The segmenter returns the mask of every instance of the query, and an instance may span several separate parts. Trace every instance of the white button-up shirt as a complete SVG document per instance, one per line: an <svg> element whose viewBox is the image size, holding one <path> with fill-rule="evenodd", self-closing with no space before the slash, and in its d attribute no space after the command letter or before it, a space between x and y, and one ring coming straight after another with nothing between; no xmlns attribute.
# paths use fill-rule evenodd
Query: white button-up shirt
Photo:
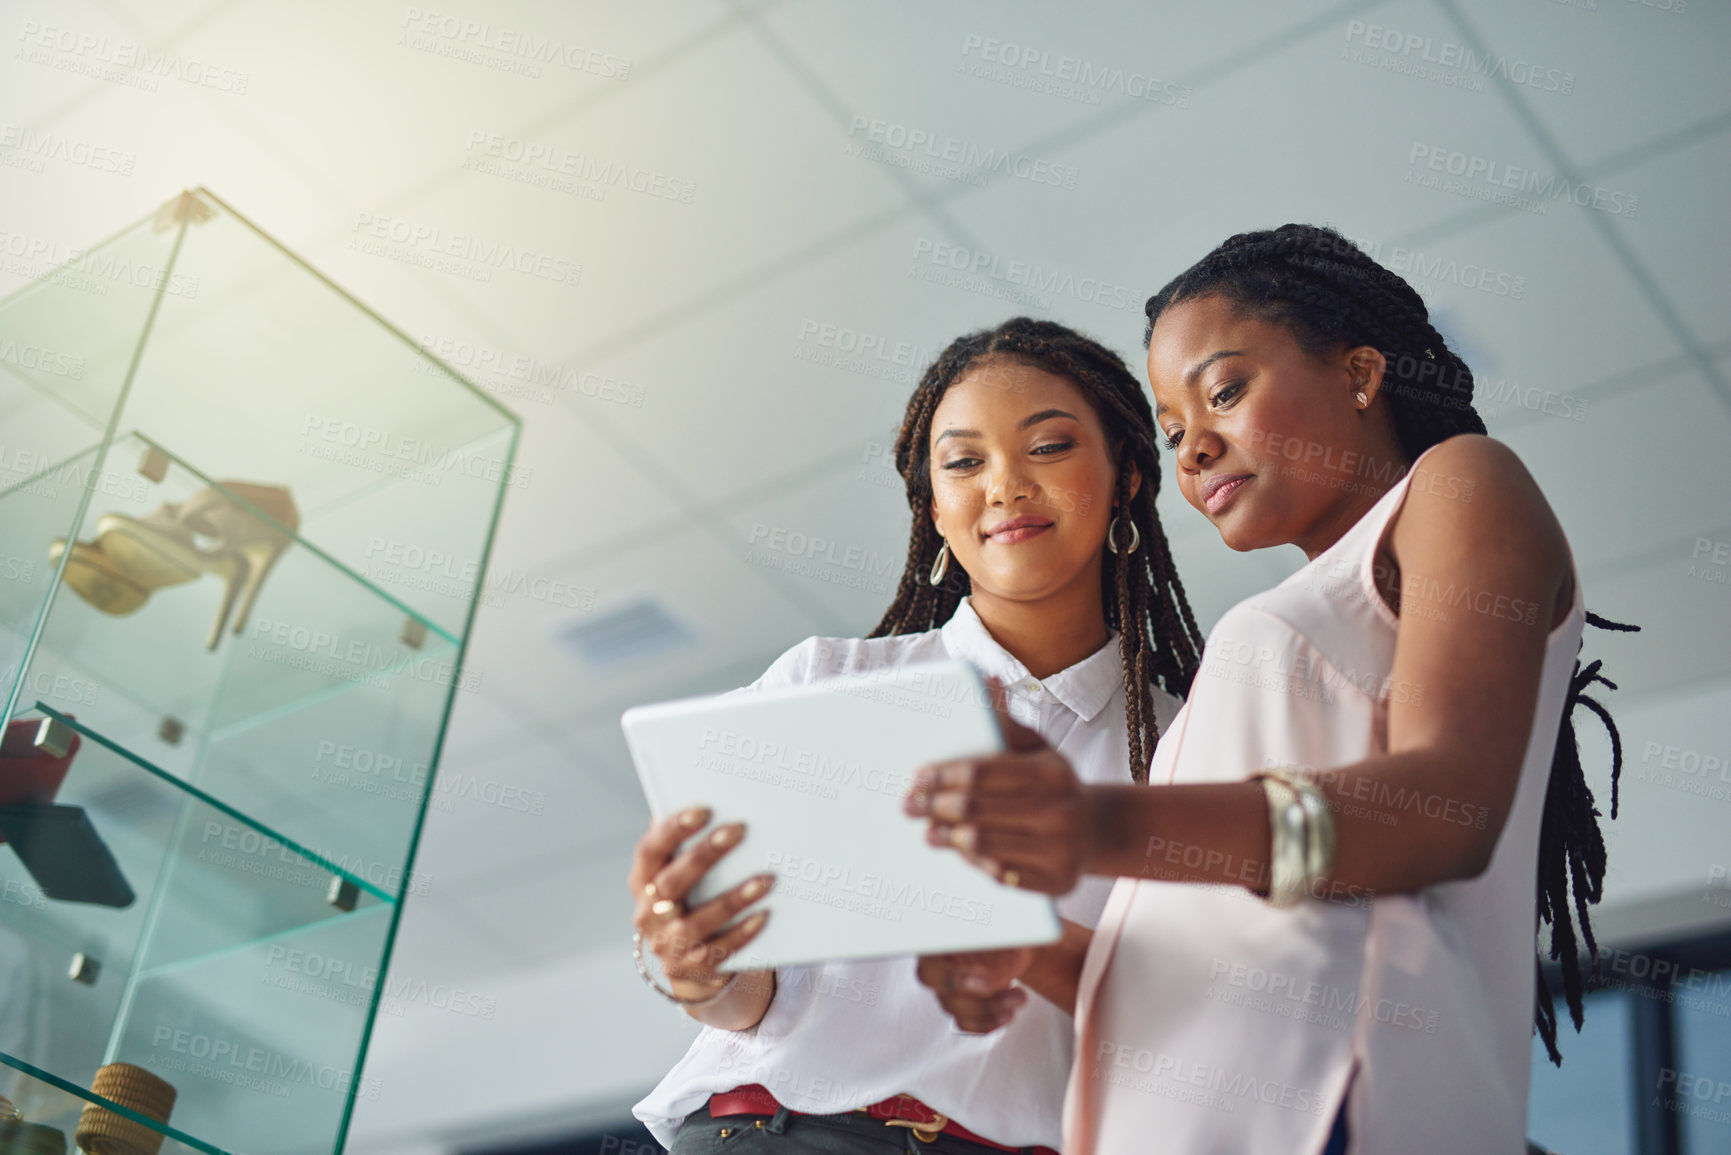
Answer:
<svg viewBox="0 0 1731 1155"><path fill-rule="evenodd" d="M916 976L913 956L780 968L772 1004L755 1029L737 1032L704 1027L683 1058L633 1110L661 1143L669 1146L684 1117L703 1108L710 1094L761 1083L789 1110L825 1114L850 1111L904 1092L982 1136L1009 1146L1060 1146L1063 1091L1072 1060L1074 1027L1070 1016L1039 997L1031 998L1006 1027L985 1036L960 1032ZM1005 684L1010 716L1040 733L1088 783L1129 783L1124 685L1116 632L1100 651L1040 681L992 638L965 597L948 623L933 631L871 639L810 638L787 651L743 693L949 658L964 660ZM1062 917L1091 928L1099 918L1113 880L1089 877L1057 902ZM1156 688L1152 691L1156 718L1162 734L1182 704Z"/></svg>

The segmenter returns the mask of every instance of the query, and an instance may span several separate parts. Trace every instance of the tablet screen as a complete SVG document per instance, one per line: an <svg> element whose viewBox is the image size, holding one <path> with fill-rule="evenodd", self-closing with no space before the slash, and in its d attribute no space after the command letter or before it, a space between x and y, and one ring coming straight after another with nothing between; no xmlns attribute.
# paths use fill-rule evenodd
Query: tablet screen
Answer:
<svg viewBox="0 0 1731 1155"><path fill-rule="evenodd" d="M989 949L1054 941L1061 931L1050 897L1002 885L949 849L927 846L924 821L903 815L900 802L920 765L1003 748L986 685L968 664L951 660L749 694L693 699L634 708L623 715L622 726L651 810L658 818L692 806L710 806L716 823L745 822L744 840L718 862L685 901L693 907L761 872L775 874L775 886L759 905L772 912L764 931L722 970L756 969L821 961Z"/></svg>

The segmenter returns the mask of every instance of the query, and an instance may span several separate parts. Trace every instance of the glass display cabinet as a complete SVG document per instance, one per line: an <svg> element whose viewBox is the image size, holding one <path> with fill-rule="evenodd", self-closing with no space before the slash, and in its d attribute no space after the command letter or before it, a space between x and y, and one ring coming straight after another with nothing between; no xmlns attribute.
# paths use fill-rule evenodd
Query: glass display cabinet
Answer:
<svg viewBox="0 0 1731 1155"><path fill-rule="evenodd" d="M405 896L415 891L414 852L455 693L476 688L462 661L520 428L512 414L201 188L0 302L0 692L7 724L0 759L0 1081L0 1152L75 1148L307 1155L339 1151L357 1098L379 1095L360 1073ZM134 1128L133 1146L101 1145L102 1127Z"/></svg>

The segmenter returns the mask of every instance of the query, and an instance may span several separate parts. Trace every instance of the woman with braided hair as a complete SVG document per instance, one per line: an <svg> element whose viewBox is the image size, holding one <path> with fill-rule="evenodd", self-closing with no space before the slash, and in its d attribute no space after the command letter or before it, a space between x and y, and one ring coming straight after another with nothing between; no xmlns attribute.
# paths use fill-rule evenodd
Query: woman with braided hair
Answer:
<svg viewBox="0 0 1731 1155"><path fill-rule="evenodd" d="M1512 450L1488 437L1471 404L1472 374L1432 324L1420 296L1332 229L1292 225L1232 237L1148 300L1148 373L1180 490L1236 551L1296 544L1310 561L1281 584L1232 608L1212 630L1185 706L1156 749L1147 790L1081 783L1036 734L1015 734L1008 754L923 768L908 797L908 812L929 818L931 841L956 845L984 868L1056 894L1088 875L1117 878L1097 930L1062 963L1007 951L925 963L921 972L965 1030L995 1030L1026 1001L1014 977L1077 1015L1077 1059L1066 1100L1066 1152L1481 1152L1522 1150L1533 1023L1559 1063L1549 992L1533 976L1536 921L1548 921L1577 1030L1582 984L1571 908L1594 955L1586 905L1599 899L1606 857L1568 716L1577 700L1611 719L1583 690L1603 676L1575 661L1585 623L1628 629L1586 613L1569 546L1545 498ZM1621 752L1612 726L1612 815Z"/></svg>
<svg viewBox="0 0 1731 1155"><path fill-rule="evenodd" d="M910 400L894 450L913 520L906 563L894 601L869 638L810 638L789 650L747 691L948 658L968 661L997 682L1001 705L1089 782L1145 783L1150 755L1197 670L1199 634L1154 508L1160 474L1152 409L1137 379L1116 354L1061 324L1018 318L955 340L927 369ZM738 839L743 827L728 823L695 845L684 845L709 817L700 810L656 823L639 843L629 877L638 932L662 963L673 999L705 1026L684 1058L633 1111L672 1151L883 1151L885 1142L939 1155L1056 1148L1074 1027L1066 1009L1030 1005L1014 1025L989 1037L957 1032L906 956L724 975L717 968L761 932L765 914L743 915L774 880L762 875L705 904L686 909L683 896ZM1058 901L1071 951L1085 941L1111 886L1094 878Z"/></svg>

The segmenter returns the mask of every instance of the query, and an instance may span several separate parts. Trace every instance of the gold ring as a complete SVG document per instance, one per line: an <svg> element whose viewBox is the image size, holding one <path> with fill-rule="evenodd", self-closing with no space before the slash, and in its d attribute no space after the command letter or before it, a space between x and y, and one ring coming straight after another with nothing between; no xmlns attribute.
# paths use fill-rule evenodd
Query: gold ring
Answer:
<svg viewBox="0 0 1731 1155"><path fill-rule="evenodd" d="M1002 879L1003 883L1008 886L1014 888L1019 888L1019 872L1013 869L1005 870Z"/></svg>
<svg viewBox="0 0 1731 1155"><path fill-rule="evenodd" d="M667 919L673 917L682 911L681 903L672 899L661 899L652 904L651 910L658 918Z"/></svg>

